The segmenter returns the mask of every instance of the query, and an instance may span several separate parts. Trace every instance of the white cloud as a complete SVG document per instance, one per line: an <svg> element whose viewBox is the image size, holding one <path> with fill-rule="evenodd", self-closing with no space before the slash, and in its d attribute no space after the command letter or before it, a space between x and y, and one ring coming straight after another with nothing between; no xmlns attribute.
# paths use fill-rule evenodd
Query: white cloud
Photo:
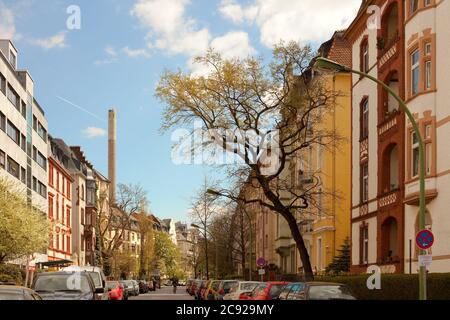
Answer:
<svg viewBox="0 0 450 320"><path fill-rule="evenodd" d="M112 64L117 62L117 59L113 58L112 59L108 58L106 59L97 60L93 63L96 65L105 65Z"/></svg>
<svg viewBox="0 0 450 320"><path fill-rule="evenodd" d="M229 19L235 23L241 23L247 20L251 21L255 19L257 14L258 7L253 5L244 8L239 4L233 0L223 0L219 8L219 10L225 18Z"/></svg>
<svg viewBox="0 0 450 320"><path fill-rule="evenodd" d="M106 136L106 130L96 127L89 127L83 130L82 129L82 133L85 138L92 139Z"/></svg>
<svg viewBox="0 0 450 320"><path fill-rule="evenodd" d="M232 0L224 0L219 7L219 10L225 18L235 23L245 21L249 23L255 23L258 27L260 31L260 40L265 46L270 47L282 40L288 41L291 40L302 42L318 41L317 42L326 40L330 37L333 31L347 27L351 22L355 15L361 3L361 0L349 0L345 1L327 0L304 0L300 1L284 0L256 0L251 4L247 6L243 6Z"/></svg>
<svg viewBox="0 0 450 320"><path fill-rule="evenodd" d="M0 38L3 39L10 39L17 38L17 36L15 24L15 19L13 11L9 8L7 8L0 0Z"/></svg>
<svg viewBox="0 0 450 320"><path fill-rule="evenodd" d="M32 44L33 43L47 50L55 48L64 48L67 46L66 43L66 31L62 31L57 34L48 38L38 39L32 40Z"/></svg>
<svg viewBox="0 0 450 320"><path fill-rule="evenodd" d="M133 58L141 57L148 58L150 57L150 54L144 49L138 49L134 50L129 48L130 47L127 47L123 48L123 51L128 57Z"/></svg>
<svg viewBox="0 0 450 320"><path fill-rule="evenodd" d="M235 57L241 58L245 58L255 53L256 51L250 44L249 36L246 32L240 31L230 32L220 37L215 38L211 43L211 47L221 54L223 58L227 59Z"/></svg>
<svg viewBox="0 0 450 320"><path fill-rule="evenodd" d="M196 21L192 18L185 16L185 7L190 4L190 0L138 0L131 11L131 14L137 18L143 26L149 29L148 39L150 40L149 47L165 50L170 54L182 54L193 55L201 53L207 49L210 37L209 29L203 28L198 28Z"/></svg>

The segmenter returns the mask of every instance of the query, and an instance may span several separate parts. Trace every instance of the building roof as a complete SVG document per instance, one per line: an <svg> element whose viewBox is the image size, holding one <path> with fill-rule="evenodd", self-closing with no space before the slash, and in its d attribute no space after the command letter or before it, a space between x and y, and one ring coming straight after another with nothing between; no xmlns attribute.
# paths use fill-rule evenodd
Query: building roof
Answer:
<svg viewBox="0 0 450 320"><path fill-rule="evenodd" d="M346 30L339 30L341 31L336 31L333 35L331 39L325 42L320 46L319 51L320 56L324 57L337 62L346 66L351 67L352 65L352 50L351 45L348 40L344 36Z"/></svg>

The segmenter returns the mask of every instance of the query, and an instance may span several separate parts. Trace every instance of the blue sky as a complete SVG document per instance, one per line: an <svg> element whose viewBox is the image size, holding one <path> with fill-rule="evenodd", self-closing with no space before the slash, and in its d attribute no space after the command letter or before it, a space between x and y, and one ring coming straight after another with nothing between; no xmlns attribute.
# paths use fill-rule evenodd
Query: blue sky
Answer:
<svg viewBox="0 0 450 320"><path fill-rule="evenodd" d="M107 110L114 106L118 115L118 181L126 183L141 183L148 193L152 211L160 217L185 220L191 197L202 182L204 174L212 174L213 168L198 166L175 166L171 159L171 134L160 135L159 131L163 107L154 96L154 89L164 68L201 72L201 68L191 65L192 57L212 46L226 57L258 54L268 59L272 44L282 39L317 44L328 39L335 30L347 26L356 13L361 0L263 0L244 1L172 0L98 0L92 1L38 0L0 0L0 38L12 38L19 51L19 68L28 69L35 82L35 96L46 112L50 134L62 138L70 145L80 145L96 168L107 175ZM70 30L65 23L70 16L66 11L71 4L80 7L81 29Z"/></svg>

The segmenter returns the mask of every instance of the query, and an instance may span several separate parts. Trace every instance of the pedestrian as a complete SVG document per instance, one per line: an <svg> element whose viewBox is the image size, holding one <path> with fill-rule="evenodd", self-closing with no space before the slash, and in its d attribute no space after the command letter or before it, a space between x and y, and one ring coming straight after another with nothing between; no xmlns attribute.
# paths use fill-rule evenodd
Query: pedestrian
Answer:
<svg viewBox="0 0 450 320"><path fill-rule="evenodd" d="M172 281L173 289L173 293L176 294L178 284L178 280L177 277L173 277Z"/></svg>

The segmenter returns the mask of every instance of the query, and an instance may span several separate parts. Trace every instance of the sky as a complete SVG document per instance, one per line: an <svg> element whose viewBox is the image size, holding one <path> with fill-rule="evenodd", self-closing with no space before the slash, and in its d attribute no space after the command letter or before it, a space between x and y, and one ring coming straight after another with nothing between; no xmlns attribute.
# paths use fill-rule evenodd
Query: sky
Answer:
<svg viewBox="0 0 450 320"><path fill-rule="evenodd" d="M0 38L12 39L18 50L18 67L29 71L35 83L35 97L43 108L49 123L49 132L52 136L64 139L68 145L81 146L90 162L101 172L107 175L107 111L115 107L117 114L117 180L121 183L141 184L147 192L152 212L160 217L186 221L191 199L201 185L205 175L221 176L213 167L198 165L176 165L171 158L173 144L171 132L160 134L161 116L164 106L153 94L163 71L181 69L198 75L203 69L193 63L193 58L212 47L226 58L256 55L269 60L272 46L282 40L294 40L302 44L317 46L331 37L334 31L347 27L355 16L362 0L250 0L246 1L172 0L0 0Z"/></svg>

